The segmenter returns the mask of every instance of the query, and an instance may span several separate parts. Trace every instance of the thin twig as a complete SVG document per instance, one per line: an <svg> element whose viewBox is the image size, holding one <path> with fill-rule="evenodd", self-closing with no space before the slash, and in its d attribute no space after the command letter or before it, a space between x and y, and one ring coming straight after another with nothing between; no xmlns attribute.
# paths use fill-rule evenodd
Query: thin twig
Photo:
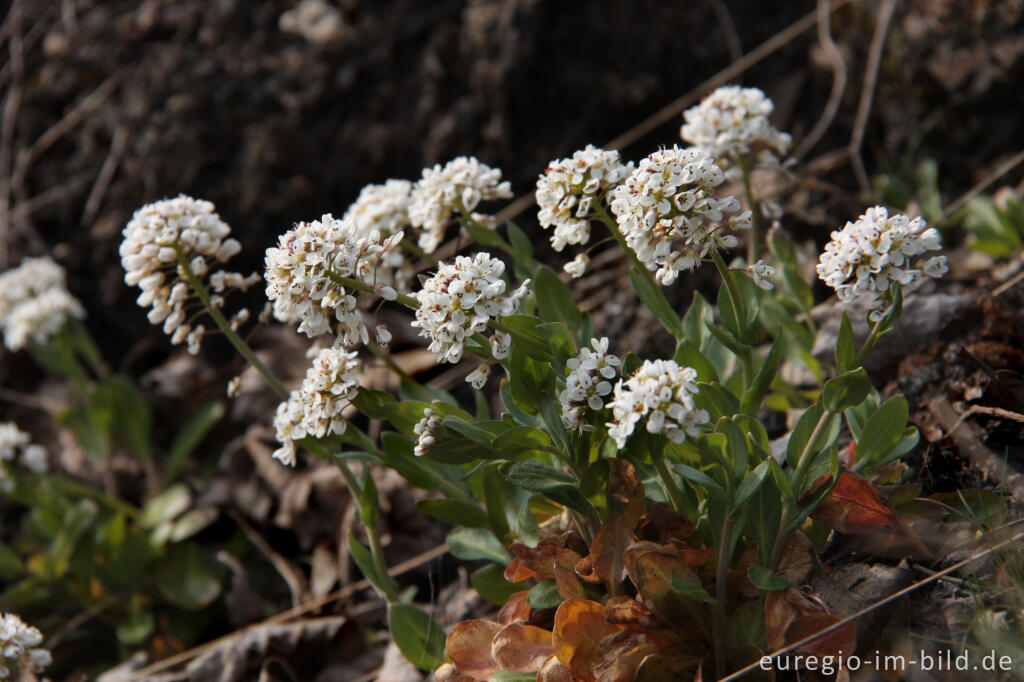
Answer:
<svg viewBox="0 0 1024 682"><path fill-rule="evenodd" d="M722 0L708 0L708 3L716 16L719 26L722 31L731 62L737 62L742 56L742 44L734 22L728 9Z"/></svg>
<svg viewBox="0 0 1024 682"><path fill-rule="evenodd" d="M24 69L21 36L21 1L17 0L11 8L8 20L10 21L9 62L12 83L8 89L0 125L0 269L6 268L8 261L7 249L10 242L10 232L12 223L10 210L13 181L13 141L18 112L21 102L23 73Z"/></svg>
<svg viewBox="0 0 1024 682"><path fill-rule="evenodd" d="M896 4L896 0L885 0L881 8L869 50L864 83L862 88L849 148L849 154L861 191L867 193L870 186L861 152L865 131L872 107L884 45Z"/></svg>
<svg viewBox="0 0 1024 682"><path fill-rule="evenodd" d="M979 405L973 405L960 416L947 435L952 435L967 419L976 414L997 417L1014 421L1024 423L1024 415L1016 412L997 407L991 407Z"/></svg>
<svg viewBox="0 0 1024 682"><path fill-rule="evenodd" d="M994 298L998 296L1012 288L1023 280L1024 280L1024 269L1008 280L992 290L991 294Z"/></svg>
<svg viewBox="0 0 1024 682"><path fill-rule="evenodd" d="M291 594L293 607L298 606L302 603L307 591L305 579L287 559L274 549L270 545L243 516L232 510L229 514L254 546L270 561L287 585Z"/></svg>
<svg viewBox="0 0 1024 682"><path fill-rule="evenodd" d="M944 209L939 220L945 220L961 208L969 201L983 191L990 185L1015 168L1024 161L1024 150L1022 150L1001 165Z"/></svg>
<svg viewBox="0 0 1024 682"><path fill-rule="evenodd" d="M119 126L113 134L109 152L98 174L90 192L84 208L81 223L83 227L90 226L95 219L110 183L117 169L127 141L127 127Z"/></svg>
<svg viewBox="0 0 1024 682"><path fill-rule="evenodd" d="M820 117L813 128L803 140L795 152L794 157L798 159L802 158L818 143L833 121L838 110L847 84L847 68L841 53L833 39L831 31L831 0L819 0L817 7L817 29L819 44L828 58L833 70L833 80L830 95Z"/></svg>
<svg viewBox="0 0 1024 682"><path fill-rule="evenodd" d="M771 661L796 650L856 620L882 606L905 596L952 573L956 572L985 557L1024 538L1024 533L1020 533L940 571L918 582L912 584L840 620L833 624L754 662L730 675L719 680L719 682L731 682L759 669L764 670L761 666L765 660ZM996 530L1004 530L1023 522L1016 521Z"/></svg>

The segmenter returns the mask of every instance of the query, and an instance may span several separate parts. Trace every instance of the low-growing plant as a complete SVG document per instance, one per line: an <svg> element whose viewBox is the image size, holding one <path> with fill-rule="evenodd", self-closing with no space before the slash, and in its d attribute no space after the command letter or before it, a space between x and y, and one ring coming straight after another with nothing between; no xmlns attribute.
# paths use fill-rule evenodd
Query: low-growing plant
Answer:
<svg viewBox="0 0 1024 682"><path fill-rule="evenodd" d="M366 538L347 537L352 558L387 604L391 637L410 661L441 679L654 680L724 675L838 621L823 604L800 591L815 561L808 523L848 533L902 528L892 510L863 476L883 476L918 441L902 397L880 401L862 364L872 348L900 319L904 291L946 272L936 230L878 205L833 234L816 269L843 303L866 300L870 333L859 343L845 312L832 359L812 357L814 298L797 262L796 249L780 224L765 234L757 226L781 211L774 198L754 196L753 167L781 173L790 138L770 125L771 102L755 89L724 88L686 114L683 136L697 146L661 148L635 165L593 146L550 164L536 185L541 227L553 227L552 248L585 247L564 269L575 278L586 272L590 253L610 243L629 259L632 290L676 345L672 357L648 358L602 335L562 277L535 257L533 241L518 227L475 212L482 202L512 197L499 171L468 157L426 169L416 183L395 180L366 188L344 216L297 223L265 254L268 313L320 343L300 387L290 390L262 363L239 332L249 313L224 314L226 293L253 285L257 279L211 268L240 250L211 204L183 196L146 205L125 228L121 254L128 284L139 287L150 321L195 352L210 323L260 372L282 400L273 419L280 463L293 466L303 450L336 464L351 491ZM473 574L472 585L500 610L494 618L463 621L448 634L387 574L372 466L391 467L411 485L439 494L418 504L424 513L456 526L447 537L451 552L460 559L488 562ZM106 528L94 545L142 543L156 562L180 561L179 577L204 563L179 527L192 528L189 492L166 476L143 511L90 502L82 529ZM472 363L468 390L454 394L411 378L387 352L392 332L370 321L381 305L403 309L441 363ZM683 312L670 302L664 288L702 266L715 269L720 286L713 303L697 293ZM400 380L397 394L361 386L364 356L377 356ZM801 647L807 653L853 652L857 635L852 623ZM804 410L785 440L773 442L763 420L770 411ZM144 416L120 412L116 434L145 451ZM471 242L488 251L437 259L451 226L459 226L457 249ZM795 386L778 374L784 359L803 366L819 383ZM219 589L216 578L200 586L179 586L202 604ZM745 200L723 194L727 178L743 181ZM361 427L365 418L387 425L376 439ZM94 394L110 382L104 374L85 381ZM502 406L495 412L483 391L496 388ZM153 625L137 614L137 643ZM839 451L844 422L856 445ZM745 233L747 260L730 258ZM94 425L87 400L78 420ZM591 245L592 229L608 235ZM40 515L41 501L25 499Z"/></svg>

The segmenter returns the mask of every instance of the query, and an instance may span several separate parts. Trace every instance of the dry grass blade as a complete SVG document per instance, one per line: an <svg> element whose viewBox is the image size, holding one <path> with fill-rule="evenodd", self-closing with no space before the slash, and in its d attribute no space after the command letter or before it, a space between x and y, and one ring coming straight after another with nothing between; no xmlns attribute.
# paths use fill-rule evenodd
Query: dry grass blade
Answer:
<svg viewBox="0 0 1024 682"><path fill-rule="evenodd" d="M868 192L870 185L861 153L865 131L872 106L885 41L896 5L896 0L885 0L885 4L881 7L869 51L864 82L861 93L849 147L849 156L862 192Z"/></svg>
<svg viewBox="0 0 1024 682"><path fill-rule="evenodd" d="M832 36L830 23L832 12L831 0L819 0L817 8L817 16L818 40L833 69L833 81L828 100L818 121L798 147L794 155L798 159L802 158L818 143L833 121L841 103L842 96L846 88L848 71L844 60Z"/></svg>
<svg viewBox="0 0 1024 682"><path fill-rule="evenodd" d="M965 559L935 573L924 579L898 591L845 618L759 660L719 680L719 682L730 682L758 670L763 670L761 663L766 659L772 661L801 647L860 618L868 613L962 569L1004 548L1011 546L1024 539L1024 533L1018 533ZM993 535L1018 525L1024 521L1016 521L992 531Z"/></svg>
<svg viewBox="0 0 1024 682"><path fill-rule="evenodd" d="M1019 165L1024 161L1024 151L1023 149L998 167L992 172L949 205L941 214L941 220L945 220L955 213L969 201L983 191L993 183Z"/></svg>

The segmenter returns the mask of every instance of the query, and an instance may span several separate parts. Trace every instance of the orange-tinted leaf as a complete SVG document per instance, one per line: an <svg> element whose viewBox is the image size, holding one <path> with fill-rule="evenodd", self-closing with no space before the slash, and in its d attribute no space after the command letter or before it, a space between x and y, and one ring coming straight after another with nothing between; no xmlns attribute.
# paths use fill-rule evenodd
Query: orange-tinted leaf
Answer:
<svg viewBox="0 0 1024 682"><path fill-rule="evenodd" d="M562 665L560 661L555 656L551 656L545 663L536 678L536 682L576 682L568 669Z"/></svg>
<svg viewBox="0 0 1024 682"><path fill-rule="evenodd" d="M599 682L618 682L627 680L632 681L638 667L645 658L658 652L658 648L646 634L624 631L606 637L601 643L602 656L592 667L592 671Z"/></svg>
<svg viewBox="0 0 1024 682"><path fill-rule="evenodd" d="M863 533L899 525L899 520L893 510L878 494L871 483L851 473L842 472L834 489L819 505L812 514L814 520L841 533L852 534Z"/></svg>
<svg viewBox="0 0 1024 682"><path fill-rule="evenodd" d="M577 579L576 574L572 571L556 564L555 569L555 579L558 592L563 600L576 599L585 599L584 588Z"/></svg>
<svg viewBox="0 0 1024 682"><path fill-rule="evenodd" d="M693 548L687 547L682 550L681 555L684 562L689 566L696 568L708 565L715 559L715 550L712 548Z"/></svg>
<svg viewBox="0 0 1024 682"><path fill-rule="evenodd" d="M769 592L765 598L765 620L766 642L770 650L777 650L801 640L839 621L821 601L810 599L795 587L786 590ZM797 651L822 656L827 655L838 656L840 651L850 654L856 647L856 623L850 623L800 647Z"/></svg>
<svg viewBox="0 0 1024 682"><path fill-rule="evenodd" d="M635 625L647 629L657 629L661 623L657 616L633 598L627 595L619 595L608 599L605 605L605 618L609 623L627 625Z"/></svg>
<svg viewBox="0 0 1024 682"><path fill-rule="evenodd" d="M601 657L601 641L608 635L623 630L624 626L608 623L605 619L604 606L596 602L585 600L570 600L564 602L559 606L555 616L552 638L557 658L572 674L588 682L596 682L591 668Z"/></svg>
<svg viewBox="0 0 1024 682"><path fill-rule="evenodd" d="M659 615L670 620L686 618L699 620L703 619L701 606L694 600L681 595L672 587L672 580L678 579L701 583L695 571L685 563L678 548L670 544L665 545L652 542L636 542L625 551L625 562L627 573L639 592Z"/></svg>
<svg viewBox="0 0 1024 682"><path fill-rule="evenodd" d="M554 653L551 632L531 625L515 623L506 626L494 636L491 646L491 656L503 668L519 672L538 672Z"/></svg>
<svg viewBox="0 0 1024 682"><path fill-rule="evenodd" d="M534 549L517 540L511 544L510 549L523 565L533 571L540 580L554 578L554 565L560 565L570 570L574 570L577 562L581 559L581 554L569 548L557 546L552 542L543 539Z"/></svg>
<svg viewBox="0 0 1024 682"><path fill-rule="evenodd" d="M610 469L609 478L609 495L626 504L626 508L623 514L630 528L633 528L643 515L646 509L646 500L644 486L639 480L632 464L626 460L618 459L608 459Z"/></svg>
<svg viewBox="0 0 1024 682"><path fill-rule="evenodd" d="M798 531L791 535L783 551L776 573L792 585L800 585L814 567L814 551L811 541L803 533Z"/></svg>
<svg viewBox="0 0 1024 682"><path fill-rule="evenodd" d="M692 521L683 517L665 503L655 503L648 511L637 527L637 539L661 543L675 542L684 543L695 533L695 527Z"/></svg>
<svg viewBox="0 0 1024 682"><path fill-rule="evenodd" d="M491 643L494 637L502 628L502 624L482 619L473 619L458 623L447 637L447 654L459 672L479 680L486 680L501 668L491 656Z"/></svg>
<svg viewBox="0 0 1024 682"><path fill-rule="evenodd" d="M450 663L445 663L434 672L434 678L435 682L476 682L475 678L466 675L459 672L455 666Z"/></svg>
<svg viewBox="0 0 1024 682"><path fill-rule="evenodd" d="M512 594L500 610L497 617L500 624L508 624L513 622L526 621L530 619L531 608L527 602L529 590L523 590Z"/></svg>
<svg viewBox="0 0 1024 682"><path fill-rule="evenodd" d="M507 581L513 584L527 580L535 577L536 573L524 565L521 559L516 557L505 567L504 576Z"/></svg>
<svg viewBox="0 0 1024 682"><path fill-rule="evenodd" d="M590 554L579 561L575 567L575 571L582 579L592 583L603 582L610 587L616 586L625 579L624 551L632 542L632 526L623 514L611 514L595 536L590 549Z"/></svg>

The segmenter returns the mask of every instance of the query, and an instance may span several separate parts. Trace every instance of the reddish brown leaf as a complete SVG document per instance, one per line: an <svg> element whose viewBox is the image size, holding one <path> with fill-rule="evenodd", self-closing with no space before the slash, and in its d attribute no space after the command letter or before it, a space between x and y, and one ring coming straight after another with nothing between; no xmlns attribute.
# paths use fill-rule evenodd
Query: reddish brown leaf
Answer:
<svg viewBox="0 0 1024 682"><path fill-rule="evenodd" d="M605 620L603 604L587 600L570 600L562 603L556 612L552 639L558 660L575 676L587 682L596 682L591 668L601 657L601 642L607 636L623 630L624 626L609 623Z"/></svg>
<svg viewBox="0 0 1024 682"><path fill-rule="evenodd" d="M630 578L639 592L659 615L670 620L685 618L691 620L702 621L704 617L699 603L676 592L671 583L675 579L684 580L701 583L696 573L682 558L680 550L674 545L649 542L636 542L625 551L625 564Z"/></svg>
<svg viewBox="0 0 1024 682"><path fill-rule="evenodd" d="M798 531L791 535L783 551L776 573L792 585L801 585L814 566L814 551L811 541L803 533Z"/></svg>
<svg viewBox="0 0 1024 682"><path fill-rule="evenodd" d="M682 516L665 503L655 503L648 511L637 527L637 539L660 543L677 542L683 544L695 533L695 527L692 522Z"/></svg>
<svg viewBox="0 0 1024 682"><path fill-rule="evenodd" d="M560 661L555 656L551 656L546 662L537 675L536 682L576 682L568 669L562 665Z"/></svg>
<svg viewBox="0 0 1024 682"><path fill-rule="evenodd" d="M502 668L519 672L538 672L550 657L554 655L551 632L535 626L519 623L515 623L506 626L494 636L491 646L491 656Z"/></svg>
<svg viewBox="0 0 1024 682"><path fill-rule="evenodd" d="M777 650L801 640L839 621L820 600L811 600L795 587L787 590L769 592L765 598L765 620L766 642L770 650ZM798 652L823 656L827 655L838 656L841 651L848 655L856 649L856 623L849 623L798 648Z"/></svg>
<svg viewBox="0 0 1024 682"><path fill-rule="evenodd" d="M504 573L505 580L511 583L518 583L535 577L535 572L525 566L520 558L516 557L506 566Z"/></svg>
<svg viewBox="0 0 1024 682"><path fill-rule="evenodd" d="M647 657L658 653L658 648L646 634L624 631L606 637L601 643L602 654L601 659L592 666L592 670L599 682L619 682L632 681L638 667L643 661Z"/></svg>
<svg viewBox="0 0 1024 682"><path fill-rule="evenodd" d="M555 579L559 594L563 600L576 599L584 599L585 595L583 587L577 579L576 574L572 571L556 564L555 569Z"/></svg>
<svg viewBox="0 0 1024 682"><path fill-rule="evenodd" d="M480 619L459 622L447 637L447 654L459 672L479 680L486 680L501 668L491 655L491 643L495 635L502 629L502 625L496 622Z"/></svg>
<svg viewBox="0 0 1024 682"><path fill-rule="evenodd" d="M615 624L634 625L651 630L658 629L661 624L660 619L648 609L628 595L619 595L609 599L605 605L605 617L608 622Z"/></svg>
<svg viewBox="0 0 1024 682"><path fill-rule="evenodd" d="M611 590L625 579L626 573L623 559L625 548L632 543L632 526L623 514L611 514L597 533L591 545L590 553L576 564L575 571L583 580L593 583L604 582Z"/></svg>
<svg viewBox="0 0 1024 682"><path fill-rule="evenodd" d="M570 549L558 546L548 540L542 540L534 549L517 540L511 544L510 549L515 556L521 561L522 565L534 572L538 578L542 580L554 577L554 566L559 565L573 571L582 554Z"/></svg>
<svg viewBox="0 0 1024 682"><path fill-rule="evenodd" d="M475 682L476 678L460 673L455 666L450 663L445 663L434 672L434 678L435 682Z"/></svg>
<svg viewBox="0 0 1024 682"><path fill-rule="evenodd" d="M644 486L639 480L632 464L626 460L620 459L609 459L609 495L626 504L625 516L630 527L634 527L646 510L646 500Z"/></svg>
<svg viewBox="0 0 1024 682"><path fill-rule="evenodd" d="M899 525L899 519L891 508L877 493L871 483L851 473L842 472L834 489L819 505L812 514L814 520L841 533L854 534L870 532Z"/></svg>
<svg viewBox="0 0 1024 682"><path fill-rule="evenodd" d="M531 608L526 601L530 590L523 590L512 594L504 605L499 611L497 618L501 624L508 624L514 622L526 621L530 619Z"/></svg>
<svg viewBox="0 0 1024 682"><path fill-rule="evenodd" d="M758 563L758 549L756 543L751 542L747 546L734 567L727 573L727 583L729 592L738 592L747 598L755 598L760 594L760 590L749 580L748 570L751 565Z"/></svg>
<svg viewBox="0 0 1024 682"><path fill-rule="evenodd" d="M715 550L712 548L695 548L685 547L681 553L681 557L686 564L694 568L698 568L709 565L715 560Z"/></svg>

